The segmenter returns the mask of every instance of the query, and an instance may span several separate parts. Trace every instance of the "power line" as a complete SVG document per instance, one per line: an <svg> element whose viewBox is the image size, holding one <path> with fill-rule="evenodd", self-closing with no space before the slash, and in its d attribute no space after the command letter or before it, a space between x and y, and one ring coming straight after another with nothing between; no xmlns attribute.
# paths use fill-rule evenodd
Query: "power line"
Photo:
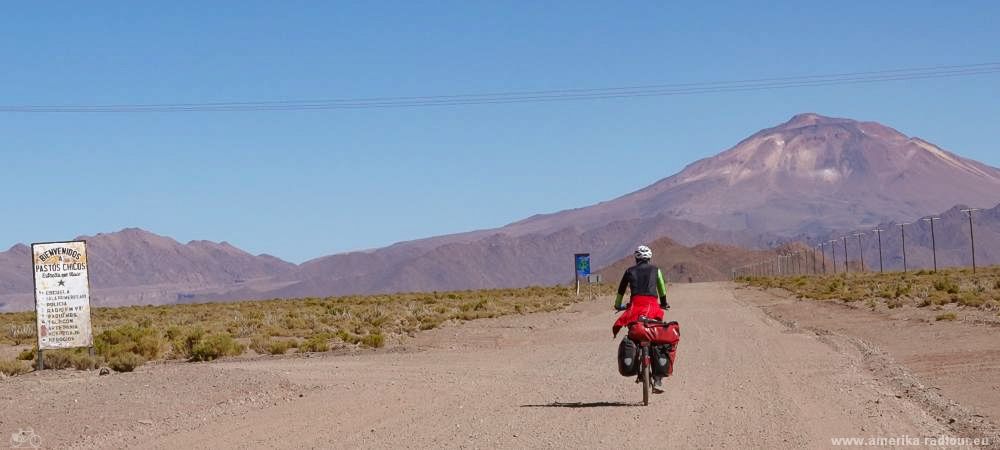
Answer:
<svg viewBox="0 0 1000 450"><path fill-rule="evenodd" d="M938 66L820 75L797 76L726 81L630 86L602 88L503 92L429 96L352 98L332 99L189 103L80 105L16 105L0 106L0 112L17 113L107 113L285 111L350 109L369 109L525 103L633 98L757 91L926 79L940 79L1000 73L1000 63L982 63L965 65Z"/></svg>

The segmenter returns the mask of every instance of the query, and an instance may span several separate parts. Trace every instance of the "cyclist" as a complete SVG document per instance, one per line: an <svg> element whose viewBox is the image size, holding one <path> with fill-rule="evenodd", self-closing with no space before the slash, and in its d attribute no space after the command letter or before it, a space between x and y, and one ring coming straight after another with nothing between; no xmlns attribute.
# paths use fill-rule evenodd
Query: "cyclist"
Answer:
<svg viewBox="0 0 1000 450"><path fill-rule="evenodd" d="M666 290L664 278L661 270L650 262L652 255L652 250L644 245L640 245L634 253L636 264L625 271L622 278L618 289L614 307L616 311L624 311L614 324L612 331L615 336L622 327L638 320L641 315L651 319L662 320L664 316L664 311L670 307L666 300ZM654 392L662 392L662 377L656 376L653 383ZM630 291L630 303L626 306L621 305L627 287Z"/></svg>

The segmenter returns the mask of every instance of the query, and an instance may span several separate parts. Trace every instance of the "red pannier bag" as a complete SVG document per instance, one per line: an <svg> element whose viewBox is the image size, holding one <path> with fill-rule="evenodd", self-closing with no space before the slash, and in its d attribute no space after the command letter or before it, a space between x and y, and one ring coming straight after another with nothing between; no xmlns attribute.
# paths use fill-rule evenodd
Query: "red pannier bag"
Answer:
<svg viewBox="0 0 1000 450"><path fill-rule="evenodd" d="M664 324L637 322L629 325L628 338L636 342L649 342L655 345L660 345L669 344L675 347L679 340L679 325L675 320Z"/></svg>

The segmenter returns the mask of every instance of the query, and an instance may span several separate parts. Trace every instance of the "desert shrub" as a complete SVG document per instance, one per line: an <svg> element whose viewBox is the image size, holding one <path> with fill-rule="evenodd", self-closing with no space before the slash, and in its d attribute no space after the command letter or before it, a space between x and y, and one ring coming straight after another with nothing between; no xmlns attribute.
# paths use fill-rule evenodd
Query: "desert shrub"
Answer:
<svg viewBox="0 0 1000 450"><path fill-rule="evenodd" d="M311 328L308 320L297 313L293 312L289 312L287 316L283 319L282 324L283 328L287 330L306 329Z"/></svg>
<svg viewBox="0 0 1000 450"><path fill-rule="evenodd" d="M103 363L104 359L99 356L92 356L87 353L78 353L72 358L73 367L79 370L93 370L99 368Z"/></svg>
<svg viewBox="0 0 1000 450"><path fill-rule="evenodd" d="M826 286L826 292L830 294L834 294L843 289L844 285L843 279L838 277L830 279Z"/></svg>
<svg viewBox="0 0 1000 450"><path fill-rule="evenodd" d="M441 325L445 320L439 316L434 316L421 319L418 329L423 330L428 330L433 329Z"/></svg>
<svg viewBox="0 0 1000 450"><path fill-rule="evenodd" d="M201 327L179 327L175 326L168 329L166 334L171 343L173 355L178 358L187 359L192 357L194 348L202 339L206 333Z"/></svg>
<svg viewBox="0 0 1000 450"><path fill-rule="evenodd" d="M81 349L69 349L47 350L43 352L43 357L45 368L50 369L61 369L74 368L80 370L90 370L95 369L100 366L101 359L89 356L88 350L80 348Z"/></svg>
<svg viewBox="0 0 1000 450"><path fill-rule="evenodd" d="M372 326L373 327L380 327L386 324L391 319L391 315L387 313L380 307L376 307L371 309L364 311L357 315L358 319L362 322Z"/></svg>
<svg viewBox="0 0 1000 450"><path fill-rule="evenodd" d="M330 317L332 319L336 321L342 321L351 320L355 315L347 308L342 306L331 306L327 308L326 312Z"/></svg>
<svg viewBox="0 0 1000 450"><path fill-rule="evenodd" d="M385 344L385 340L384 336L380 333L372 333L365 336L361 339L361 345L366 347L373 348L382 348Z"/></svg>
<svg viewBox="0 0 1000 450"><path fill-rule="evenodd" d="M270 354L275 355L285 354L289 349L297 347L297 342L292 340L275 340L268 346L267 350Z"/></svg>
<svg viewBox="0 0 1000 450"><path fill-rule="evenodd" d="M36 326L32 323L14 324L12 323L7 325L5 330L7 338L15 345L20 345L36 340Z"/></svg>
<svg viewBox="0 0 1000 450"><path fill-rule="evenodd" d="M22 361L18 360L0 360L0 374L7 376L14 376L26 373L30 370L29 366Z"/></svg>
<svg viewBox="0 0 1000 450"><path fill-rule="evenodd" d="M309 338L299 344L298 349L299 352L325 352L329 350L329 345L328 341L330 337L327 333L320 333Z"/></svg>
<svg viewBox="0 0 1000 450"><path fill-rule="evenodd" d="M360 341L360 337L346 330L341 329L336 333L336 337L345 343L352 344L356 344ZM301 351L301 345L300 348Z"/></svg>
<svg viewBox="0 0 1000 450"><path fill-rule="evenodd" d="M489 305L489 301L486 299L480 299L482 300L471 302L467 302L460 305L460 310L464 312L473 311L481 311L486 309Z"/></svg>
<svg viewBox="0 0 1000 450"><path fill-rule="evenodd" d="M233 337L227 333L215 333L217 334L206 335L194 344L190 353L190 360L195 361L208 361L227 356L239 356L244 350L244 346L235 341Z"/></svg>
<svg viewBox="0 0 1000 450"><path fill-rule="evenodd" d="M266 335L262 335L258 334L251 337L250 341L249 348L259 354L263 354L266 353L271 342L270 336Z"/></svg>
<svg viewBox="0 0 1000 450"><path fill-rule="evenodd" d="M259 331L263 326L263 314L252 310L251 312L244 314L237 312L234 316L233 320L227 323L226 330L232 335L238 337L247 337Z"/></svg>
<svg viewBox="0 0 1000 450"><path fill-rule="evenodd" d="M957 294L959 289L958 285L954 282L946 277L934 281L933 285L936 290L946 292L950 294Z"/></svg>
<svg viewBox="0 0 1000 450"><path fill-rule="evenodd" d="M18 360L23 360L28 361L35 360L37 355L37 347L30 347L32 348L25 349L20 352L17 357Z"/></svg>
<svg viewBox="0 0 1000 450"><path fill-rule="evenodd" d="M947 312L936 316L936 320L939 321L953 321L957 319L957 317L955 313L951 312Z"/></svg>
<svg viewBox="0 0 1000 450"><path fill-rule="evenodd" d="M935 305L943 305L952 302L952 296L948 295L943 292L934 290L930 295L931 303Z"/></svg>
<svg viewBox="0 0 1000 450"><path fill-rule="evenodd" d="M985 295L978 295L972 292L964 292L958 296L958 299L957 303L964 306L978 307L983 305L986 301Z"/></svg>
<svg viewBox="0 0 1000 450"><path fill-rule="evenodd" d="M137 326L141 328L151 328L154 326L154 322L152 318L148 316L147 316L140 318L137 322Z"/></svg>
<svg viewBox="0 0 1000 450"><path fill-rule="evenodd" d="M48 369L64 369L73 367L73 352L65 350L48 350L43 353L44 366Z"/></svg>
<svg viewBox="0 0 1000 450"><path fill-rule="evenodd" d="M130 325L123 325L103 332L95 337L95 346L98 354L109 359L124 353L133 353L140 356L146 360L158 359L162 356L167 345L166 341L157 329L149 327L138 327Z"/></svg>
<svg viewBox="0 0 1000 450"><path fill-rule="evenodd" d="M130 372L145 363L146 361L143 357L137 354L129 352L116 355L108 361L108 366L117 372Z"/></svg>

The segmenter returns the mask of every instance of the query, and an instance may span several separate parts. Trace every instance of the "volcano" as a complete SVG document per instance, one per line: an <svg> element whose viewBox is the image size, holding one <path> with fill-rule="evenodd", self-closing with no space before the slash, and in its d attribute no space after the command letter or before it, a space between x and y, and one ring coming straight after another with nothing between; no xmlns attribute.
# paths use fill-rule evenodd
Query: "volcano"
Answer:
<svg viewBox="0 0 1000 450"><path fill-rule="evenodd" d="M307 280L277 293L297 295L497 287L566 281L568 262L574 252L589 251L597 268L628 255L637 243L669 237L678 244L689 246L707 242L755 247L768 247L794 237L815 236L921 217L962 204L990 209L1000 203L1000 169L956 155L922 139L908 136L882 124L804 113L774 127L761 130L718 155L692 163L682 171L635 192L592 206L535 216L503 227L401 243L383 249L324 257L304 263L301 268Z"/></svg>
<svg viewBox="0 0 1000 450"><path fill-rule="evenodd" d="M790 235L822 232L832 229L851 229L896 220L905 220L944 210L961 203L990 208L1000 202L1000 170L957 155L919 138L907 136L884 125L807 113L797 115L781 125L757 132L721 154L695 162L677 174L661 180L648 187L613 200L586 208L535 217L503 228L513 234L556 230L571 225L586 228L600 226L616 218L660 215L694 222L719 230Z"/></svg>

